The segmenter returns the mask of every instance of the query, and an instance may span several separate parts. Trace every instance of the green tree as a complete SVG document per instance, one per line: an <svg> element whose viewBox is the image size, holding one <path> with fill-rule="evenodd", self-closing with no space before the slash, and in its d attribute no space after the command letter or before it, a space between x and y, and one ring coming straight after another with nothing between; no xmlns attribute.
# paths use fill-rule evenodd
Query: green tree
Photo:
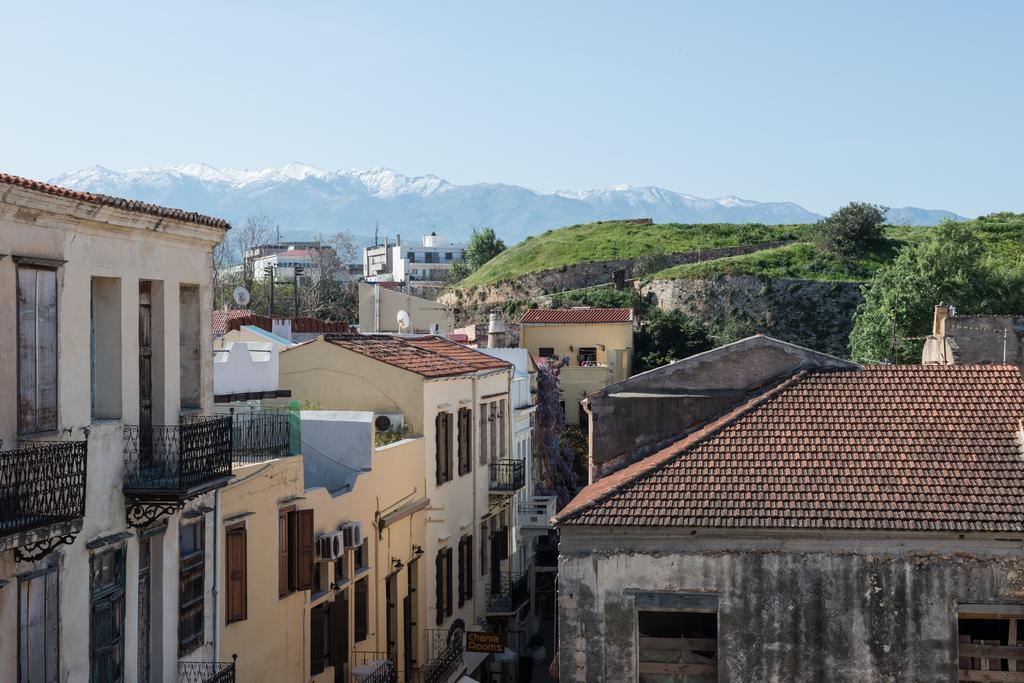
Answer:
<svg viewBox="0 0 1024 683"><path fill-rule="evenodd" d="M871 241L881 239L882 235L881 227L888 207L859 202L852 202L836 211L816 224L811 233L811 241L823 251L831 256L844 257L854 256L863 252Z"/></svg>
<svg viewBox="0 0 1024 683"><path fill-rule="evenodd" d="M996 268L985 253L984 244L968 225L945 221L917 244L903 247L893 263L883 266L862 289L865 300L857 309L850 338L850 352L855 361L919 362L922 342L920 338L930 332L935 304L944 302L955 305L961 312L976 314L1014 313L1024 310L1021 271Z"/></svg>
<svg viewBox="0 0 1024 683"><path fill-rule="evenodd" d="M650 251L642 254L635 259L633 265L633 275L637 278L642 278L665 269L671 265L668 255L659 251Z"/></svg>
<svg viewBox="0 0 1024 683"><path fill-rule="evenodd" d="M636 353L635 371L640 372L714 348L706 329L697 321L678 311L665 312L655 308L641 323L634 337Z"/></svg>
<svg viewBox="0 0 1024 683"><path fill-rule="evenodd" d="M498 238L493 229L488 226L479 230L473 229L463 260L471 273L505 250L506 246L504 242Z"/></svg>

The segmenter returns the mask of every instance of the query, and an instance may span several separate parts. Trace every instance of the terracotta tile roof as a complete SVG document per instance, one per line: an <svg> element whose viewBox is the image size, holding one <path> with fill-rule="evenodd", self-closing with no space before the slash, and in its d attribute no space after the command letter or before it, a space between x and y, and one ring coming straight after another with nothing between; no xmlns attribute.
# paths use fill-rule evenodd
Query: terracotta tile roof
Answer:
<svg viewBox="0 0 1024 683"><path fill-rule="evenodd" d="M520 322L524 324L586 324L609 323L624 323L633 321L633 310L629 308L582 308L560 309L538 309L526 310Z"/></svg>
<svg viewBox="0 0 1024 683"><path fill-rule="evenodd" d="M0 184L14 185L53 195L90 203L118 208L124 210L152 215L221 228L227 230L231 225L225 220L179 209L163 207L139 201L75 190L0 172Z"/></svg>
<svg viewBox="0 0 1024 683"><path fill-rule="evenodd" d="M418 337L371 334L331 334L325 336L325 340L354 352L426 377L440 377L470 374L480 370L503 369L512 367L509 363L439 337L431 336Z"/></svg>
<svg viewBox="0 0 1024 683"><path fill-rule="evenodd" d="M255 315L251 310L227 310L219 309L212 312L212 322L213 336L218 337L224 335L228 330L228 321L235 319L244 319Z"/></svg>
<svg viewBox="0 0 1024 683"><path fill-rule="evenodd" d="M348 332L348 323L343 321L326 321L309 317L289 317L291 333L312 333L323 334ZM273 324L274 318L253 313L249 311L229 311L230 315L224 322L222 334L249 325L258 327L268 332L273 332ZM217 334L216 328L217 322L216 315L223 311L215 311L214 333Z"/></svg>
<svg viewBox="0 0 1024 683"><path fill-rule="evenodd" d="M868 366L864 370L799 374L667 448L584 489L555 519L562 524L781 529L838 529L895 531L1024 532L1024 453L1014 435L1024 414L1024 383L1017 367L988 365L929 365L921 366Z"/></svg>

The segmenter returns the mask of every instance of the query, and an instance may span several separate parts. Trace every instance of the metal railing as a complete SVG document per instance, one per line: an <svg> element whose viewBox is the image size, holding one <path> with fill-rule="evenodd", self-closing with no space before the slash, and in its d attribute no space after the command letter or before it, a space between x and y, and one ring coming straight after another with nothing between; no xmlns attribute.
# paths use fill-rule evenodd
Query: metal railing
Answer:
<svg viewBox="0 0 1024 683"><path fill-rule="evenodd" d="M0 451L0 537L11 535L58 523L73 521L85 517L87 441L82 441L35 442L14 450Z"/></svg>
<svg viewBox="0 0 1024 683"><path fill-rule="evenodd" d="M179 662L178 669L178 683L233 683L236 679L236 668L237 654L232 656L232 662Z"/></svg>
<svg viewBox="0 0 1024 683"><path fill-rule="evenodd" d="M503 572L497 577L491 577L487 582L487 611L493 613L509 613L518 610L529 598L528 573L524 572L519 573Z"/></svg>
<svg viewBox="0 0 1024 683"><path fill-rule="evenodd" d="M255 411L233 413L232 436L232 462L239 464L247 464L258 463L273 459L290 456L290 418L287 412L271 412Z"/></svg>
<svg viewBox="0 0 1024 683"><path fill-rule="evenodd" d="M232 443L232 419L230 415L218 416L182 416L180 424L143 427L135 425L124 426L125 491L159 491L184 492L221 477L231 475Z"/></svg>
<svg viewBox="0 0 1024 683"><path fill-rule="evenodd" d="M507 459L499 462L490 464L490 479L489 490L493 491L508 492L515 491L525 486L525 461Z"/></svg>
<svg viewBox="0 0 1024 683"><path fill-rule="evenodd" d="M354 651L352 661L350 665L350 673L351 683L398 683L399 679L397 662L394 652L374 651Z"/></svg>
<svg viewBox="0 0 1024 683"><path fill-rule="evenodd" d="M463 658L465 634L463 630L453 631L449 629L427 629L426 633L428 650L426 662L421 666L418 679L425 683L442 683L448 680L462 664Z"/></svg>

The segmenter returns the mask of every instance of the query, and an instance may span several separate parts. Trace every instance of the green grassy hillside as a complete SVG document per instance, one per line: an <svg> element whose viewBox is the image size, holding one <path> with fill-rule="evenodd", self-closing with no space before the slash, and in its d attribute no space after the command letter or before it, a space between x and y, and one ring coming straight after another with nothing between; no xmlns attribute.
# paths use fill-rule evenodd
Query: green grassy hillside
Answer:
<svg viewBox="0 0 1024 683"><path fill-rule="evenodd" d="M497 256L460 283L460 287L474 287L512 279L533 272L556 269L578 263L634 258L642 254L652 252L676 253L765 242L799 239L805 236L809 225L772 226L757 224L709 224L699 225L669 224L639 225L627 222L609 221L577 225L548 231L540 235L528 238Z"/></svg>

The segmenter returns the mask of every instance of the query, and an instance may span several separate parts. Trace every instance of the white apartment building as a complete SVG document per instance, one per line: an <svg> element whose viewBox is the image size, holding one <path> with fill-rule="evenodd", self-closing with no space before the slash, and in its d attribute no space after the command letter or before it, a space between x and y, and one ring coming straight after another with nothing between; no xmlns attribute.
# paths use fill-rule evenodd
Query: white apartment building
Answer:
<svg viewBox="0 0 1024 683"><path fill-rule="evenodd" d="M65 189L0 173L0 681L176 681L182 675L205 681L220 670L232 676L231 653L220 652L216 636L217 489L231 477L231 417L210 417L213 402L211 349L212 251L230 226L224 221L192 213Z"/></svg>
<svg viewBox="0 0 1024 683"><path fill-rule="evenodd" d="M464 256L465 244L449 242L445 237L433 232L423 236L420 245L403 244L399 235L395 244L389 244L386 237L384 244L363 248L363 274L366 281L375 282L443 281L454 262L459 260Z"/></svg>

